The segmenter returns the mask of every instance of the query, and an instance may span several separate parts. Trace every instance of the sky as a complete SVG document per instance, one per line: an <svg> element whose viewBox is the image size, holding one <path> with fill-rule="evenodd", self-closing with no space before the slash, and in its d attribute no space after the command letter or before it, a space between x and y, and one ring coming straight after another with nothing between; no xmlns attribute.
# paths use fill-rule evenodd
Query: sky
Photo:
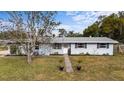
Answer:
<svg viewBox="0 0 124 93"><path fill-rule="evenodd" d="M82 33L84 29L91 25L96 21L97 21L98 17L101 15L109 16L110 14L114 13L118 13L118 11L67 11L69 12L65 11L67 12L58 12L57 19L58 20L62 23L59 27L60 28L64 28L68 31L72 30L76 32L80 32Z"/></svg>
<svg viewBox="0 0 124 93"><path fill-rule="evenodd" d="M58 30L59 28L63 28L67 30L67 31L71 31L73 30L74 32L78 32L82 33L84 29L91 25L92 24L97 20L100 15L104 15L108 16L113 13L118 13L118 11L58 11L58 12L55 18L56 20L61 22L62 23L58 26ZM4 12L0 12L0 20L1 18L3 19L7 22L6 20L8 19L8 15ZM57 32L59 31L54 31L55 34L59 33Z"/></svg>

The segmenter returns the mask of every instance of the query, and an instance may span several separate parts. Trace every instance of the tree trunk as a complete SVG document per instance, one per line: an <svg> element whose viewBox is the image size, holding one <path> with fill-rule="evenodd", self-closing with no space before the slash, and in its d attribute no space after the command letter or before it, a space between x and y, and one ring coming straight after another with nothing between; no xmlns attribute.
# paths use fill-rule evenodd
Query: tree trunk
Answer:
<svg viewBox="0 0 124 93"><path fill-rule="evenodd" d="M29 42L28 41L28 46L27 57L27 61L30 65L32 62L31 55L30 46Z"/></svg>
<svg viewBox="0 0 124 93"><path fill-rule="evenodd" d="M31 64L32 63L31 54L29 53L28 52L27 59L28 64Z"/></svg>

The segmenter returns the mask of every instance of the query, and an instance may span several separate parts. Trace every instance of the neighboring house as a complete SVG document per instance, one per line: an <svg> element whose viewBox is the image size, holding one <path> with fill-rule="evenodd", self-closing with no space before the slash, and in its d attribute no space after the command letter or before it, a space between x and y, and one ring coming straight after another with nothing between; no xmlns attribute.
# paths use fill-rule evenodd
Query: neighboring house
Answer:
<svg viewBox="0 0 124 93"><path fill-rule="evenodd" d="M0 51L0 56L3 56L10 55L10 51L8 50L3 50L5 51Z"/></svg>
<svg viewBox="0 0 124 93"><path fill-rule="evenodd" d="M51 39L50 43L44 44L42 44L36 45L35 49L35 53L39 55L43 55L58 54L63 54L78 55L83 54L98 55L113 55L113 45L118 43L118 42L109 38L105 37L53 37L55 38ZM22 54L26 54L26 52L21 45L20 48L22 52Z"/></svg>
<svg viewBox="0 0 124 93"><path fill-rule="evenodd" d="M10 48L8 46L8 49L4 50L0 50L0 56L3 56L10 55Z"/></svg>

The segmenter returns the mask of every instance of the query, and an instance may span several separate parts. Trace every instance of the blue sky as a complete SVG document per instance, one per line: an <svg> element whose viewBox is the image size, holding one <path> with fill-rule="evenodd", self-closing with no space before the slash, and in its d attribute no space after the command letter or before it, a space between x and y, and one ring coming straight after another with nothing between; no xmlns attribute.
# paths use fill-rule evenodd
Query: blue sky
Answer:
<svg viewBox="0 0 124 93"><path fill-rule="evenodd" d="M105 15L107 16L113 13L118 13L118 11L71 11L67 12L67 11L65 12L58 12L58 14L56 18L58 20L62 23L59 27L60 28L64 28L68 31L70 30L74 30L76 32L80 32L82 33L84 29L91 25L92 24L97 20L100 15Z"/></svg>
<svg viewBox="0 0 124 93"><path fill-rule="evenodd" d="M67 30L67 31L71 31L72 30L76 32L80 32L82 33L84 29L91 25L92 24L97 20L100 15L105 15L107 16L113 13L117 13L117 11L59 11L57 15L56 16L56 20L61 22L61 25L57 28L63 28ZM8 16L5 12L0 12L0 18L4 18L2 19L7 20ZM55 35L57 32L58 31L54 31Z"/></svg>

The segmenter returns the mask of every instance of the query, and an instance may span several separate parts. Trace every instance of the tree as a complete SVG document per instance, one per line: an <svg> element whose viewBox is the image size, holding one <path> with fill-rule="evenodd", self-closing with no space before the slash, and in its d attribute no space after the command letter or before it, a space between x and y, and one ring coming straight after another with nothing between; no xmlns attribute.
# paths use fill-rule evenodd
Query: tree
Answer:
<svg viewBox="0 0 124 93"><path fill-rule="evenodd" d="M124 11L121 11L117 14L119 14L120 24L120 29L119 27L120 33L120 42L123 42L124 44Z"/></svg>
<svg viewBox="0 0 124 93"><path fill-rule="evenodd" d="M63 28L61 29L59 29L59 37L63 37L67 36L67 31Z"/></svg>
<svg viewBox="0 0 124 93"><path fill-rule="evenodd" d="M86 29L84 30L83 35L84 36L91 36L96 37L100 36L99 33L99 25L98 24L100 23L96 22L90 26Z"/></svg>
<svg viewBox="0 0 124 93"><path fill-rule="evenodd" d="M67 37L82 37L84 35L78 32L70 31L69 31L66 36Z"/></svg>
<svg viewBox="0 0 124 93"><path fill-rule="evenodd" d="M23 41L24 41L28 42L27 47L27 62L30 63L32 62L32 58L36 44L37 44L37 42L43 43L45 42L49 42L51 40L52 34L52 30L56 28L55 27L59 25L60 23L55 21L55 19L54 18L57 12L51 12L45 11L43 12L39 11L35 11L17 12L13 11L11 12L7 12L7 13L9 16L9 23L10 21L13 25L13 28L12 29L18 33L20 31L24 31L27 36L26 35L26 39L20 38L22 39L17 39L17 41L21 43Z"/></svg>
<svg viewBox="0 0 124 93"><path fill-rule="evenodd" d="M67 37L74 37L74 31L70 31L67 33Z"/></svg>
<svg viewBox="0 0 124 93"><path fill-rule="evenodd" d="M118 12L118 14L116 14L114 13L109 16L98 17L100 18L94 23L83 31L83 33L84 31L83 36L94 36L92 37L101 36L108 37L119 41L123 43L124 43L124 12L122 11L123 12Z"/></svg>

